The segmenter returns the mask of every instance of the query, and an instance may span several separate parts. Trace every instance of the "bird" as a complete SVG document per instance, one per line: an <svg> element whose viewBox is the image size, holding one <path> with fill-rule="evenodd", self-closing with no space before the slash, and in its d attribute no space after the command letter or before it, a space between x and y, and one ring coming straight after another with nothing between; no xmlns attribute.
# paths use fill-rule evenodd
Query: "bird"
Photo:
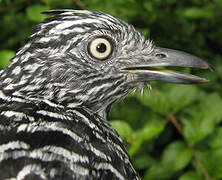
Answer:
<svg viewBox="0 0 222 180"><path fill-rule="evenodd" d="M50 16L37 26L27 42L16 54L6 68L0 71L0 179L27 180L65 179L88 180L110 179L115 180L137 180L142 179L133 166L122 139L111 126L107 119L112 104L118 101L137 88L142 89L152 81L163 81L171 83L203 83L209 80L197 76L164 69L159 67L171 66L192 67L212 70L212 66L200 58L181 51L156 46L153 41L147 39L131 25L119 19L105 13L86 10L61 9L43 12Z"/></svg>

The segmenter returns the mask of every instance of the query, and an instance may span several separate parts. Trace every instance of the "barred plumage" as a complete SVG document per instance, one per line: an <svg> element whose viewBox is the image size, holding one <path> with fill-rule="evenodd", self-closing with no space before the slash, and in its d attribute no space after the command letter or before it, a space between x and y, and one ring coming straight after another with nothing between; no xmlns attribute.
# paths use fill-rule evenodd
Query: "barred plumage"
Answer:
<svg viewBox="0 0 222 180"><path fill-rule="evenodd" d="M0 163L0 173L1 179L10 178L19 178L22 171L26 172L28 167L34 169L29 173L30 178L35 176L35 166L42 170L45 175L41 174L42 179L66 179L96 179L113 177L113 179L126 179L125 173L131 174L132 178L135 178L135 173L133 169L121 140L114 130L109 126L107 122L94 113L89 110L76 108L66 109L57 107L55 112L54 107L44 102L39 106L34 103L22 103L14 101L1 100L1 111L0 120L1 128ZM3 107L7 104L7 108Z"/></svg>
<svg viewBox="0 0 222 180"><path fill-rule="evenodd" d="M9 66L0 72L0 179L117 179L121 180L140 179L132 165L126 150L121 139L117 133L106 120L111 104L125 96L136 87L142 87L151 80L159 80L180 83L204 82L206 79L151 67L152 66L165 65L190 66L204 68L210 68L208 64L196 57L162 48L155 47L151 41L146 39L130 25L109 15L98 12L71 10L54 10L46 13L55 15L37 26L36 31L25 46L18 51ZM177 56L183 59L178 61Z"/></svg>

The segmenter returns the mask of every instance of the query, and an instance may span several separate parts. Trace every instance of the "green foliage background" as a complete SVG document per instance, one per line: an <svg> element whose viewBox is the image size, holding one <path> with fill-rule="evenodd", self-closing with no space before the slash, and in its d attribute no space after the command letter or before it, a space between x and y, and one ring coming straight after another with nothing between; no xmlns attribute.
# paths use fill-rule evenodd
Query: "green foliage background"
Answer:
<svg viewBox="0 0 222 180"><path fill-rule="evenodd" d="M102 11L120 18L132 24L148 38L154 39L156 45L171 48L183 50L204 58L215 67L215 72L184 69L185 72L193 72L198 75L205 77L211 80L209 83L198 85L175 85L157 82L152 82L153 90L146 89L142 97L139 93L131 94L122 102L114 106L109 119L112 124L124 139L134 164L143 179L155 180L160 179L199 180L206 179L217 180L222 179L222 74L222 0L107 0L9 0L0 0L0 65L3 69L10 62L10 58L14 56L16 50L24 44L32 33L32 27L42 21L46 16L39 13L48 9L67 8L80 9L85 8L91 10Z"/></svg>

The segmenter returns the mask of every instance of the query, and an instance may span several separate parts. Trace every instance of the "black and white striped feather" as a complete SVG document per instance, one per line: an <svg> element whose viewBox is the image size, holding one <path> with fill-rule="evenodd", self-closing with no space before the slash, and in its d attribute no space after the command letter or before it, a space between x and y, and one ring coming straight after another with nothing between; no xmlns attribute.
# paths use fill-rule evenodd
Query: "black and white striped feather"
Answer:
<svg viewBox="0 0 222 180"><path fill-rule="evenodd" d="M1 179L13 178L18 179L31 179L35 177L39 179L128 179L137 179L135 171L132 166L127 153L119 136L110 126L107 122L99 116L88 109L78 108L59 108L43 102L39 105L29 102L19 102L6 97L0 100L1 105L0 126L0 133L1 137L0 142L0 175Z"/></svg>
<svg viewBox="0 0 222 180"><path fill-rule="evenodd" d="M0 179L77 179L81 180L100 179L136 180L140 179L133 167L122 141L119 136L106 120L107 113L111 104L128 94L136 84L130 85L127 80L134 78L118 72L118 68L129 63L138 56L146 56L149 48L151 53L153 48L152 42L148 41L130 25L109 15L97 12L73 10L59 10L47 12L54 15L36 27L36 31L25 46L19 50L9 66L0 72ZM108 60L97 60L89 56L86 48L91 39L97 37L104 37L111 39L113 51Z"/></svg>

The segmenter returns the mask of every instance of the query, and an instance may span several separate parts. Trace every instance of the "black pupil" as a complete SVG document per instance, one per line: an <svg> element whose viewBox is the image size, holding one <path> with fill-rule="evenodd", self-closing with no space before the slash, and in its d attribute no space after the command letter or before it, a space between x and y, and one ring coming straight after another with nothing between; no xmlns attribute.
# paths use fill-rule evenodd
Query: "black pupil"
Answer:
<svg viewBox="0 0 222 180"><path fill-rule="evenodd" d="M105 44L104 43L100 43L96 46L96 50L101 53L104 53L105 52L107 48Z"/></svg>

